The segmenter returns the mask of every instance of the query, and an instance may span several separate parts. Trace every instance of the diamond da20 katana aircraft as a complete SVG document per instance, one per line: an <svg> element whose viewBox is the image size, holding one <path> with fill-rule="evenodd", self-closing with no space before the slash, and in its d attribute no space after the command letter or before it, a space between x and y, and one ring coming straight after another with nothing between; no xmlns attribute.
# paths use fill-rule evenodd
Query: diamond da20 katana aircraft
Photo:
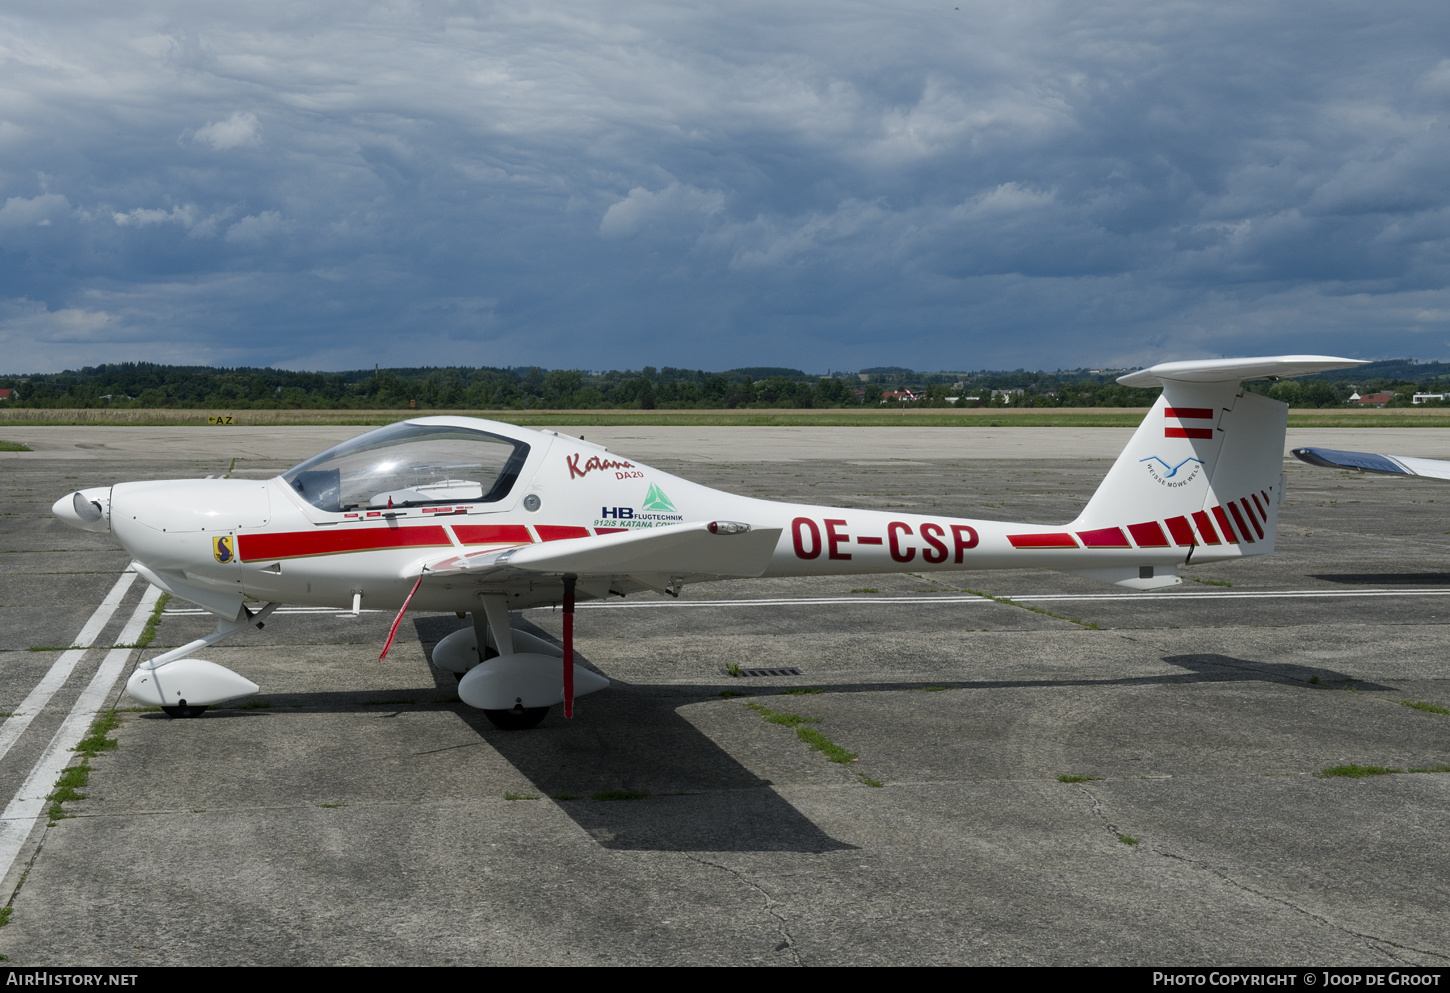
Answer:
<svg viewBox="0 0 1450 993"><path fill-rule="evenodd" d="M1060 527L774 502L729 494L665 473L579 439L467 417L419 417L376 429L339 444L270 480L210 479L118 483L69 493L53 505L55 515L80 529L111 532L133 556L136 571L158 588L218 615L215 633L139 664L126 685L129 695L177 717L195 716L208 706L259 691L251 680L193 654L263 621L282 602L357 610L361 604L398 610L384 655L407 609L469 613L474 623L437 643L432 662L459 675L458 696L503 729L532 728L557 703L572 717L574 698L607 687L606 678L572 661L574 602L653 590L674 595L690 583L752 577L1026 568L1059 570L1146 591L1179 583L1178 566L1272 553L1281 491L1287 406L1241 389L1242 380L1293 376L1362 364L1324 355L1166 362L1119 378L1123 384L1164 390L1077 520ZM563 649L510 627L509 611L547 605L563 606Z"/></svg>

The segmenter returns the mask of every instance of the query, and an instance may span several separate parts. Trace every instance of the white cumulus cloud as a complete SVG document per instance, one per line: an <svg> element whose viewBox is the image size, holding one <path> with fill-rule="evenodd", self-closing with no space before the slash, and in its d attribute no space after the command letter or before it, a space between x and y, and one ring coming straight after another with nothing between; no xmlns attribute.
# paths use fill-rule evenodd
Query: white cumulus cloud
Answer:
<svg viewBox="0 0 1450 993"><path fill-rule="evenodd" d="M49 224L54 217L69 211L70 204L64 195L47 193L33 198L15 197L8 198L0 209L0 229L15 228Z"/></svg>
<svg viewBox="0 0 1450 993"><path fill-rule="evenodd" d="M206 144L219 151L245 146L261 144L261 129L259 120L253 112L234 112L227 120L209 123L195 132L192 140L197 143Z"/></svg>
<svg viewBox="0 0 1450 993"><path fill-rule="evenodd" d="M196 223L199 211L193 203L182 206L173 206L169 211L155 208L137 208L127 212L112 212L112 218L118 226L133 226L138 227L166 223L175 223L189 229Z"/></svg>
<svg viewBox="0 0 1450 993"><path fill-rule="evenodd" d="M724 195L717 191L707 191L678 183L673 183L658 192L652 192L642 187L634 187L626 198L610 206L606 211L600 223L600 234L607 238L625 238L636 234L645 229L672 225L682 218L694 215L709 217L724 209Z"/></svg>

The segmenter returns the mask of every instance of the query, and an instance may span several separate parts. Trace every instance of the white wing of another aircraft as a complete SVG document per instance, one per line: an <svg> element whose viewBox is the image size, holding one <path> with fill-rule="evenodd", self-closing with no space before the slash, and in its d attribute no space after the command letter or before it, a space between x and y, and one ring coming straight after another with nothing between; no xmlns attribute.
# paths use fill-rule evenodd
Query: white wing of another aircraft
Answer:
<svg viewBox="0 0 1450 993"><path fill-rule="evenodd" d="M1381 454L1356 452L1319 448L1302 448L1293 450L1293 454L1302 461L1312 465L1329 468L1352 469L1383 474L1416 476L1446 480L1450 480L1450 461Z"/></svg>
<svg viewBox="0 0 1450 993"><path fill-rule="evenodd" d="M743 578L997 569L1053 569L1145 591L1176 585L1182 565L1270 554L1274 549L1282 482L1287 405L1243 390L1244 379L1294 376L1362 364L1335 356L1290 356L1169 362L1121 377L1120 383L1164 390L1077 518L1050 525L769 501L716 490L555 432L466 417L419 417L355 436L267 481L220 479L129 482L64 495L51 509L73 527L112 534L134 557L136 570L154 585L219 616L216 633L141 663L127 685L130 695L179 716L196 716L209 705L258 691L254 683L191 653L261 623L280 602L358 610L361 604L398 611L384 654L407 609L472 614L473 624L436 644L431 661L460 676L459 697L504 729L533 727L555 703L570 717L574 697L609 685L602 676L572 662L574 602L655 591L677 597L687 584ZM563 648L510 628L510 611L553 605L563 606ZM1379 470L1427 474L1444 463L1363 455Z"/></svg>

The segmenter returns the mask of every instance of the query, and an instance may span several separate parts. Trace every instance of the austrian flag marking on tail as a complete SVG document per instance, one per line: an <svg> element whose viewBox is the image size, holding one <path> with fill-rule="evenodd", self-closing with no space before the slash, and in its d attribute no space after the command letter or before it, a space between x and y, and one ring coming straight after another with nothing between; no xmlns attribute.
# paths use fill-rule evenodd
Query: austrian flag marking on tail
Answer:
<svg viewBox="0 0 1450 993"><path fill-rule="evenodd" d="M1214 436L1212 422L1216 412L1211 408L1189 407L1164 407L1165 425L1164 437L1169 438L1178 438L1211 440Z"/></svg>

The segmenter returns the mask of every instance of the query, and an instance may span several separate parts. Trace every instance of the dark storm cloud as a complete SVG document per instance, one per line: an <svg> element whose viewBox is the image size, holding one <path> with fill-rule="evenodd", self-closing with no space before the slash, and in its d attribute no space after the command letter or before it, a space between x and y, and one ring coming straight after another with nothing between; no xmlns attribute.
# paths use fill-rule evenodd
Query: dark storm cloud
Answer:
<svg viewBox="0 0 1450 993"><path fill-rule="evenodd" d="M1189 355L1281 351L1450 356L1450 60L1444 59L1450 15L1429 4L799 4L631 5L438 3L71 6L10 4L0 30L0 367L35 371L123 358L324 368L460 363L603 367L780 363L822 370L888 362L921 367L1128 364Z"/></svg>

